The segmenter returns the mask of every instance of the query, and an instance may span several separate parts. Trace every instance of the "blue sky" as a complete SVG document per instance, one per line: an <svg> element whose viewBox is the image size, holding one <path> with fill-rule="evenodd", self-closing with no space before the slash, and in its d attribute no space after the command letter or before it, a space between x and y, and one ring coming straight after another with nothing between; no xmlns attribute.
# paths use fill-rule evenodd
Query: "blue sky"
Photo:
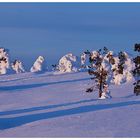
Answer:
<svg viewBox="0 0 140 140"><path fill-rule="evenodd" d="M86 49L92 50L101 48L105 46L114 51L125 50L132 54L133 50L133 46L136 42L140 43L140 3L0 3L0 45L10 50L11 59L18 58L22 60L27 64L31 65L38 55L42 55L45 57L48 64L56 63L59 58L63 55L72 51L75 55L79 55L83 51L88 50Z"/></svg>

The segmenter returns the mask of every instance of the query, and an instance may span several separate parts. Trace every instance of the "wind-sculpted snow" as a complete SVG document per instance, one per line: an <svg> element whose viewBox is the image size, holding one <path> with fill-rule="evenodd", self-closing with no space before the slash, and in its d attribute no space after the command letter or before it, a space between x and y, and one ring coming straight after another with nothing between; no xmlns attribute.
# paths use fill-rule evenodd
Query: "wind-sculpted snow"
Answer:
<svg viewBox="0 0 140 140"><path fill-rule="evenodd" d="M112 98L103 100L98 99L98 94L96 90L91 93L86 93L85 90L90 82L91 82L90 77L86 72L78 72L66 73L48 72L40 74L33 73L29 73L25 72L25 73L6 75L1 76L0 83L0 137L140 137L139 117L140 97L133 94L133 81L119 85L110 85L109 89L111 92Z"/></svg>

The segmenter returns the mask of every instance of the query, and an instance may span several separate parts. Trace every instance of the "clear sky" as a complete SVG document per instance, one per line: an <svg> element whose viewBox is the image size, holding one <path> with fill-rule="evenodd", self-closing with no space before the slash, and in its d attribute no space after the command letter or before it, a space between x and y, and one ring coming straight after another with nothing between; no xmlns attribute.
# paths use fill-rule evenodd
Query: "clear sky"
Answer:
<svg viewBox="0 0 140 140"><path fill-rule="evenodd" d="M88 50L86 49L92 50L101 48L105 46L114 51L124 50L130 53L134 52L133 51L133 45L136 43L140 43L140 3L0 3L0 46L10 49L11 59L18 58L31 65L38 55L43 55L48 63L49 64L56 63L59 58L63 55L70 52L74 53L75 55L79 55L83 51Z"/></svg>

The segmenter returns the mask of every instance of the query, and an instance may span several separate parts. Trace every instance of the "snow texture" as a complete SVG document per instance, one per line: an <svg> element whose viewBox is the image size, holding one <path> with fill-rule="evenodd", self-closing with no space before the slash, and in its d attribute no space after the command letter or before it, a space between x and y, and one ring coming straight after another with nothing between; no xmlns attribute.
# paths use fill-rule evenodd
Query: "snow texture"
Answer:
<svg viewBox="0 0 140 140"><path fill-rule="evenodd" d="M86 93L85 91L91 81L89 76L87 72L80 72L64 73L64 74L49 72L39 74L26 72L26 73L13 74L9 75L2 75L0 81L0 137L140 137L140 126L139 128L140 120L139 118L140 114L139 107L140 109L140 96L135 96L133 93L133 80L123 84L119 85L110 85L108 89L111 93L112 98L110 98L103 100L98 99L98 94L96 90L91 93Z"/></svg>

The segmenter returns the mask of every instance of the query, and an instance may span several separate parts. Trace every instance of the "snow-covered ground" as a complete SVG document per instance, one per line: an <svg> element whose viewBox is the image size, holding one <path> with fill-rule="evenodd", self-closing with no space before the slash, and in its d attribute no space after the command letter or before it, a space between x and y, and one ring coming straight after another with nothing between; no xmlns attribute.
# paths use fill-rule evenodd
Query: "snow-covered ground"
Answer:
<svg viewBox="0 0 140 140"><path fill-rule="evenodd" d="M98 97L97 91L90 93L86 93L85 91L91 81L88 73L84 72L80 72L60 74L51 72L44 73L37 74L33 73L24 73L18 74L4 75L0 76L0 137L140 137L140 96L133 96L133 81L118 86L114 85L109 86L109 88L113 97L112 99L99 100Z"/></svg>

